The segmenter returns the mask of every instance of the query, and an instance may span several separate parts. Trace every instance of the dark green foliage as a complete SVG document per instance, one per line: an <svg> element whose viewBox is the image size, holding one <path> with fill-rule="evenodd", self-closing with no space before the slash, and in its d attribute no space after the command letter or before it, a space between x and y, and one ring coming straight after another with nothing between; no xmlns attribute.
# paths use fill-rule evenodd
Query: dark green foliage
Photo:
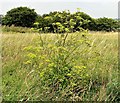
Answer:
<svg viewBox="0 0 120 103"><path fill-rule="evenodd" d="M0 15L0 26L2 23L2 19L3 15Z"/></svg>
<svg viewBox="0 0 120 103"><path fill-rule="evenodd" d="M114 20L110 18L104 18L106 17L102 18L96 19L96 30L99 31L116 31L118 27L118 24L117 20Z"/></svg>
<svg viewBox="0 0 120 103"><path fill-rule="evenodd" d="M101 18L95 19L91 17L87 14L78 10L78 11L74 13L70 13L70 11L61 11L63 12L58 11L50 12L49 14L37 15L37 13L32 9L25 7L17 7L19 8L10 9L12 10L8 11L6 15L2 19L2 24L5 25L11 26L12 25L16 26L29 27L33 27L37 28L38 31L38 28L40 32L49 33L47 32L56 33L63 33L67 32L71 33L73 32L86 30L97 31L117 31L119 26L118 25L118 21L110 18ZM32 24L35 23L35 25ZM37 27L36 25L37 23Z"/></svg>
<svg viewBox="0 0 120 103"><path fill-rule="evenodd" d="M64 11L60 12L54 11L56 12L50 12L49 14L45 14L41 16L38 16L37 20L35 21L39 23L38 28L40 28L41 33L42 32L46 32L59 33L72 32L81 31L85 29L85 30L98 31L117 31L118 27L118 21L110 18L105 18L105 17L103 18L95 19L86 14L86 13L78 11L72 14L72 13L69 12L71 11Z"/></svg>
<svg viewBox="0 0 120 103"><path fill-rule="evenodd" d="M26 7L19 7L12 9L6 13L8 14L5 15L5 17L3 17L2 22L3 25L6 25L11 26L12 25L26 27L32 27L34 22L35 22L37 15L37 13L33 10L35 9L31 9Z"/></svg>
<svg viewBox="0 0 120 103"><path fill-rule="evenodd" d="M56 12L50 12L49 14L45 14L41 16L38 16L37 20L35 21L39 23L38 28L42 28L39 30L46 32L60 33L69 32L81 31L83 29L89 29L91 26L91 22L93 22L93 19L88 15L82 12L76 12L73 14L70 13L70 11L64 11L60 12L54 11Z"/></svg>

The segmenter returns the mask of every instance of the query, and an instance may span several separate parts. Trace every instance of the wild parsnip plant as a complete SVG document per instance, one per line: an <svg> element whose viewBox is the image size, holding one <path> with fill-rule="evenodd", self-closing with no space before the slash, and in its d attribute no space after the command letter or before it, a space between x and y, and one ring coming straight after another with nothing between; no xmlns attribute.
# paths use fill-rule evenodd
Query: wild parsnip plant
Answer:
<svg viewBox="0 0 120 103"><path fill-rule="evenodd" d="M11 26L1 26L3 34L2 39L2 78L3 101L40 101L112 101L116 102L120 101L120 84L118 80L119 71L118 54L118 38L116 33L118 26L118 21L112 19L106 18L95 19L77 9L77 12L71 14L69 10L67 11L57 12L57 11L37 16L37 13L32 9L33 13L27 10L27 15L25 14L27 7L19 7L21 8L9 10L6 15L2 19L2 24ZM86 30L103 31L110 31L108 32L92 32ZM22 27L14 27L16 26L24 26ZM25 28L27 27L34 27L32 28ZM17 11L17 16L15 15Z"/></svg>
<svg viewBox="0 0 120 103"><path fill-rule="evenodd" d="M59 101L100 101L119 101L119 90L120 85L118 81L118 58L117 60L118 52L118 44L117 33L113 33L91 32L83 31L85 32L80 32L64 34L26 34L28 33L22 34L18 33L17 35L13 33L11 34L8 33L6 34L3 33L2 54L3 60L3 100L18 100L22 101L37 100L48 101L52 100Z"/></svg>
<svg viewBox="0 0 120 103"><path fill-rule="evenodd" d="M105 54L101 53L98 48L99 45L95 45L94 41L90 40L89 38L90 38L87 32L83 32L79 33L62 35L60 34L54 35L53 41L51 41L51 38L44 36L40 36L40 38L39 45L29 48L31 47L25 47L24 50L26 50L28 54L27 55L25 64L29 67L35 68L40 76L41 90L43 93L41 97L42 100L89 100L94 100L92 97L103 87L101 86L106 86L109 81L109 77L108 73L109 69L105 68L105 70L101 69L103 64L106 66L106 64L103 58ZM105 72L104 77L102 74L103 70ZM99 100L99 98L95 97L93 97L97 100ZM116 65L116 70L117 68L117 63ZM92 94L90 93L93 92Z"/></svg>

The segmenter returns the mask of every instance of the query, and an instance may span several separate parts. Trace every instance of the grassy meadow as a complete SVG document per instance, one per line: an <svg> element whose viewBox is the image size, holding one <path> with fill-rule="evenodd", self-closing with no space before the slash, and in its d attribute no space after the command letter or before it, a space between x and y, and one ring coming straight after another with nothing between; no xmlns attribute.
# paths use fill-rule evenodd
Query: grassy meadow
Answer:
<svg viewBox="0 0 120 103"><path fill-rule="evenodd" d="M25 33L3 32L2 35L2 84L3 100L8 101L14 101L18 100L23 101L35 100L48 101L52 100L57 101L115 101L120 101L119 95L118 70L118 32L84 32L72 33L64 35L56 34L51 34Z"/></svg>

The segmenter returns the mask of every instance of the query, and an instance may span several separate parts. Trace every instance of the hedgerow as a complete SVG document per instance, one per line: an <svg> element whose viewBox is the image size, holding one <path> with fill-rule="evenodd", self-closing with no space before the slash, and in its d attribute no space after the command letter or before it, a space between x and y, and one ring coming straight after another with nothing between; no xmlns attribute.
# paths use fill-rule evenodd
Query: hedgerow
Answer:
<svg viewBox="0 0 120 103"><path fill-rule="evenodd" d="M37 14L34 10L26 7L19 7L17 8L11 9L11 10L7 12L7 13L2 19L2 24L5 25L11 26L12 25L26 27L34 27L33 23L38 23L38 27L39 31L46 33L51 33L49 32L56 33L60 33L71 32L82 31L83 29L87 30L96 31L117 31L119 27L118 25L118 21L110 18L104 18L106 17L96 19L83 12L82 12L79 10L76 11L78 12L72 13L68 10L69 11L56 11L48 13L49 14L37 15Z"/></svg>

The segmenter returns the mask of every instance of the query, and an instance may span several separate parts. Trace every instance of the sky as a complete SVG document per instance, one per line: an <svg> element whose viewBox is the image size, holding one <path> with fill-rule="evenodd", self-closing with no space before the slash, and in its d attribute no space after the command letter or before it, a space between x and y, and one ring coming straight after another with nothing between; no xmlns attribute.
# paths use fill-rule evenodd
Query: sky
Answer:
<svg viewBox="0 0 120 103"><path fill-rule="evenodd" d="M56 11L71 10L69 11L73 12L77 11L77 7L78 8L82 9L80 10L88 14L92 17L96 18L105 17L114 18L118 18L118 4L119 0L102 0L104 1L100 0L0 0L0 14L1 14L5 15L7 11L11 10L10 9L22 6L26 6L32 9L35 9L36 12L41 15L47 13L51 12L52 11Z"/></svg>

